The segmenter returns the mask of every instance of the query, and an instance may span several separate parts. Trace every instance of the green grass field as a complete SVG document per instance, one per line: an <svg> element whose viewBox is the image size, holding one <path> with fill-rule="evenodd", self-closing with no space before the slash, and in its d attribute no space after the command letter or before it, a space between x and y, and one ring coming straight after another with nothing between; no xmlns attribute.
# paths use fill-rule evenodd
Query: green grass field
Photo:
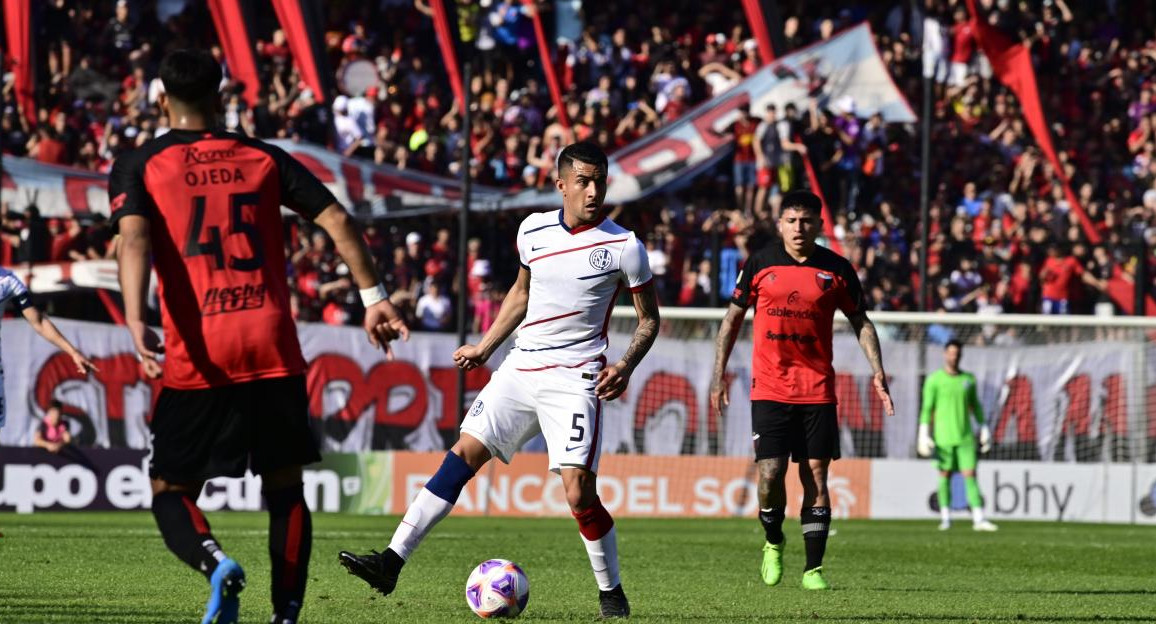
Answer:
<svg viewBox="0 0 1156 624"><path fill-rule="evenodd" d="M787 574L782 585L769 589L757 579L762 532L754 519L714 520L618 520L624 583L637 621L658 622L830 621L835 622L1156 622L1156 529L1139 527L1005 522L996 534L975 534L964 521L948 533L937 532L934 522L842 521L829 544L826 567L834 592L818 594L798 589L803 557L797 522L788 522ZM522 564L531 581L531 599L522 619L537 622L588 622L597 618L596 588L573 520L450 518L440 524L410 561L394 594L384 599L347 573L336 562L337 550L381 548L397 519L317 514L304 623L478 622L464 603L464 582L472 567L486 558L505 557ZM148 513L0 513L0 624L198 622L207 584L166 550ZM225 550L245 566L250 584L242 596L242 623L265 623L270 614L264 513L216 513L208 516Z"/></svg>

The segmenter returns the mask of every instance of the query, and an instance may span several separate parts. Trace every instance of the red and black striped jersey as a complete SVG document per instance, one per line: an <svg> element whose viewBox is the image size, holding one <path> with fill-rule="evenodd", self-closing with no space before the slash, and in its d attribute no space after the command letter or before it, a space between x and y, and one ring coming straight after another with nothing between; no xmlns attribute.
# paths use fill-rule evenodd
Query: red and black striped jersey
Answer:
<svg viewBox="0 0 1156 624"><path fill-rule="evenodd" d="M740 272L731 302L745 309L754 303L753 362L750 399L799 404L835 403L836 399L832 347L832 332L835 309L849 316L866 310L862 286L852 265L844 258L823 246L816 246L814 253L800 264L786 252L780 240L750 255Z"/></svg>
<svg viewBox="0 0 1156 624"><path fill-rule="evenodd" d="M149 220L153 261L156 269L166 347L163 382L166 387L185 389L212 387L259 379L304 373L305 365L290 310L280 208L282 204L311 220L336 200L331 192L301 164L279 148L248 137L219 130L173 130L116 159L108 181L113 227L126 215L141 215Z"/></svg>

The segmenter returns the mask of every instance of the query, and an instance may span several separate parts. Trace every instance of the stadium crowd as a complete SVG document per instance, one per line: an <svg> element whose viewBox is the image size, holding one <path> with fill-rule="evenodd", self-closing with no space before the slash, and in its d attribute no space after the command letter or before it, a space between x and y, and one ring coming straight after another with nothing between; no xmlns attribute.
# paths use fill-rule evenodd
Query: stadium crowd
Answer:
<svg viewBox="0 0 1156 624"><path fill-rule="evenodd" d="M1013 95L997 81L976 43L962 0L925 0L914 13L910 3L812 2L780 1L788 51L828 38L846 26L870 19L881 55L901 91L918 111L924 70L935 77L931 130L930 309L947 311L1108 313L1115 307L1103 291L1109 276L1135 272L1139 237L1156 249L1156 7L1139 0L1109 2L980 0L987 20L1030 45L1042 100L1064 169L1105 242L1092 246L1078 226L1055 172L1036 146ZM455 177L461 149L469 150L471 172L479 183L516 189L550 184L555 153L570 139L595 141L611 152L651 132L757 70L758 53L739 4L720 0L584 3L581 12L554 15L573 3L541 3L544 24L556 26L557 63L573 135L564 131L543 84L527 6L515 0L456 0L457 33L473 70L470 136L463 136L425 0L329 4L328 53L339 80L350 63L367 59L377 71L370 87L323 102L301 81L283 33L268 21L257 50L262 89L256 107L246 107L235 79L225 84L225 127L253 135L311 141L350 156ZM678 191L613 209L616 220L645 237L663 305L723 305L747 249L767 240L781 192L805 183L801 158L810 157L835 220L835 235L857 268L875 310L917 309L919 239L919 127L858 116L853 99L750 112L731 127L737 145L734 159ZM207 9L193 2L174 15L158 16L156 2L51 0L41 10L36 125L29 125L16 108L11 73L4 74L3 152L105 173L118 155L167 130L157 105L157 64L166 48L208 46L224 62ZM371 222L365 231L395 299L426 330L452 327L457 241L449 216ZM285 224L298 319L355 324L360 307L350 279L323 232L289 219ZM110 257L111 232L102 221L49 220L4 209L0 226L0 263ZM516 266L511 240L521 214L488 214L474 218L465 286L478 330L489 326Z"/></svg>

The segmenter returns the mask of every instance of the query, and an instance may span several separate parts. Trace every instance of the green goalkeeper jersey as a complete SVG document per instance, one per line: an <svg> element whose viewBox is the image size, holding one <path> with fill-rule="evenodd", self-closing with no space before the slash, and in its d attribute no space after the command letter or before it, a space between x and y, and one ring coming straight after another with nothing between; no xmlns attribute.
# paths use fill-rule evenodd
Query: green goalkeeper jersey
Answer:
<svg viewBox="0 0 1156 624"><path fill-rule="evenodd" d="M983 410L978 399L975 378L972 374L962 371L953 376L940 368L926 378L923 388L923 399L919 423L930 423L934 414L933 438L936 445L942 447L956 446L967 443L974 444L975 440L968 412L973 414L978 424L983 424L984 420Z"/></svg>

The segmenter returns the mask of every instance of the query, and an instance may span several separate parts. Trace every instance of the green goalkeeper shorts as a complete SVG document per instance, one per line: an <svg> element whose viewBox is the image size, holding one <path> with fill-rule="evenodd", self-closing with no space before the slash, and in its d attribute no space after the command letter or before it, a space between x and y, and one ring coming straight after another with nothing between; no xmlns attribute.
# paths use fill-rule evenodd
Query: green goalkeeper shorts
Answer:
<svg viewBox="0 0 1156 624"><path fill-rule="evenodd" d="M955 446L944 446L936 445L936 458L937 468L941 471L954 471L975 470L977 463L977 449L975 441L971 441Z"/></svg>

